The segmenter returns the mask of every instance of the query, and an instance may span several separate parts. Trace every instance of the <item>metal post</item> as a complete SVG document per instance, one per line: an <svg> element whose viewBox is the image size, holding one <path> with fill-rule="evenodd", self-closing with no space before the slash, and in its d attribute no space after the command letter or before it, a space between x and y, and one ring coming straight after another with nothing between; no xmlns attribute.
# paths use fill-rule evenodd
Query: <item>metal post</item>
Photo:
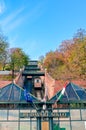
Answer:
<svg viewBox="0 0 86 130"><path fill-rule="evenodd" d="M53 130L53 117L49 117L49 130ZM51 111L53 110L49 111L49 113L53 112ZM51 114L50 113L50 115L51 115Z"/></svg>
<svg viewBox="0 0 86 130"><path fill-rule="evenodd" d="M49 117L49 130L53 130L53 118L51 117Z"/></svg>
<svg viewBox="0 0 86 130"><path fill-rule="evenodd" d="M37 130L41 130L41 116L38 116L37 119ZM41 111L42 110L37 110L37 113L40 113Z"/></svg>
<svg viewBox="0 0 86 130"><path fill-rule="evenodd" d="M37 130L41 130L41 117L37 117Z"/></svg>
<svg viewBox="0 0 86 130"><path fill-rule="evenodd" d="M69 107L70 119L70 130L72 130L71 118L70 106L70 105L69 103Z"/></svg>

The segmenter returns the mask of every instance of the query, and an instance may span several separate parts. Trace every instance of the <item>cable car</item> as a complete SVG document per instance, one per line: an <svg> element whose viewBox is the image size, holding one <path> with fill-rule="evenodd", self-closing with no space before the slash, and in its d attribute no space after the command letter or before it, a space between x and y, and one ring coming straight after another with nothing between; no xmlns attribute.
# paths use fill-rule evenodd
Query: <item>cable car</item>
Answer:
<svg viewBox="0 0 86 130"><path fill-rule="evenodd" d="M40 89L42 88L42 82L40 77L36 77L34 80L34 88L37 89L37 88Z"/></svg>

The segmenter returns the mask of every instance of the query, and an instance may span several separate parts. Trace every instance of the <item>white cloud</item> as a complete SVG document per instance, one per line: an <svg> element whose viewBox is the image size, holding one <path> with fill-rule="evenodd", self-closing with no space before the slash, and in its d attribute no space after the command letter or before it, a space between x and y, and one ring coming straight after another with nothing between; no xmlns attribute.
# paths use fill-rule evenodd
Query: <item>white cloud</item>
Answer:
<svg viewBox="0 0 86 130"><path fill-rule="evenodd" d="M14 29L15 29L23 23L27 21L29 22L27 23L30 23L40 16L40 12L42 5L43 4L38 3L40 4L38 4L28 12L27 7L28 6L23 6L14 11L13 10L10 14L6 15L8 16L6 17L0 21L0 23L5 31L7 33L13 30Z"/></svg>
<svg viewBox="0 0 86 130"><path fill-rule="evenodd" d="M18 9L13 12L11 12L11 13L6 16L8 17L3 18L0 22L0 23L3 28L4 32L8 34L10 32L22 23L22 21L23 17L20 17L23 12L25 8L23 7L22 7Z"/></svg>
<svg viewBox="0 0 86 130"><path fill-rule="evenodd" d="M24 9L23 7L15 11L10 14L6 15L8 16L4 18L1 22L3 26L7 26L13 22L14 20L15 22L16 17L17 17L21 14Z"/></svg>
<svg viewBox="0 0 86 130"><path fill-rule="evenodd" d="M4 0L0 0L0 14L2 14L5 10L6 9Z"/></svg>
<svg viewBox="0 0 86 130"><path fill-rule="evenodd" d="M16 28L16 27L20 25L23 19L24 18L19 18L15 20L11 23L7 25L9 26L6 26L5 24L5 30L6 28L7 32L12 30Z"/></svg>

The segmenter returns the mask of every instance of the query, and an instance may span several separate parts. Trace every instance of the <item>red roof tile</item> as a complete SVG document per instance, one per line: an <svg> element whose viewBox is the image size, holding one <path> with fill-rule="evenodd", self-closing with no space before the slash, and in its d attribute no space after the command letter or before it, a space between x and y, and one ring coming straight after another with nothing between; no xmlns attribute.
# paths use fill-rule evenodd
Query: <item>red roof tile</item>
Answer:
<svg viewBox="0 0 86 130"><path fill-rule="evenodd" d="M0 88L2 88L11 83L13 81L0 81Z"/></svg>
<svg viewBox="0 0 86 130"><path fill-rule="evenodd" d="M55 94L59 91L63 89L61 88L65 87L63 86L69 83L71 81L67 81L57 80L56 79L54 89L54 94ZM86 81L84 80L72 80L71 82L83 88L86 88Z"/></svg>

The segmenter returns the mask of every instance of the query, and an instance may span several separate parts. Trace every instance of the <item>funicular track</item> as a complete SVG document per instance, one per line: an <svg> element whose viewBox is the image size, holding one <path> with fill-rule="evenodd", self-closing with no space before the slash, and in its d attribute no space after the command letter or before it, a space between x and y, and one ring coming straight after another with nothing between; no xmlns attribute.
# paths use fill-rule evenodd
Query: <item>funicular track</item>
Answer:
<svg viewBox="0 0 86 130"><path fill-rule="evenodd" d="M25 78L24 83L24 88L28 90L26 91L30 93L39 99L43 99L44 95L44 80L45 72L42 70L41 69L38 65L38 61L29 61L29 64L26 66L25 67L23 73L22 71L22 76L26 77Z"/></svg>
<svg viewBox="0 0 86 130"><path fill-rule="evenodd" d="M43 97L44 93L42 89L40 90L38 89L33 92L35 92L34 95L39 99L43 99Z"/></svg>
<svg viewBox="0 0 86 130"><path fill-rule="evenodd" d="M27 78L24 83L24 85L28 92L30 93L39 99L43 99L44 93L44 86L41 86L41 88L35 88L33 84L32 80Z"/></svg>

